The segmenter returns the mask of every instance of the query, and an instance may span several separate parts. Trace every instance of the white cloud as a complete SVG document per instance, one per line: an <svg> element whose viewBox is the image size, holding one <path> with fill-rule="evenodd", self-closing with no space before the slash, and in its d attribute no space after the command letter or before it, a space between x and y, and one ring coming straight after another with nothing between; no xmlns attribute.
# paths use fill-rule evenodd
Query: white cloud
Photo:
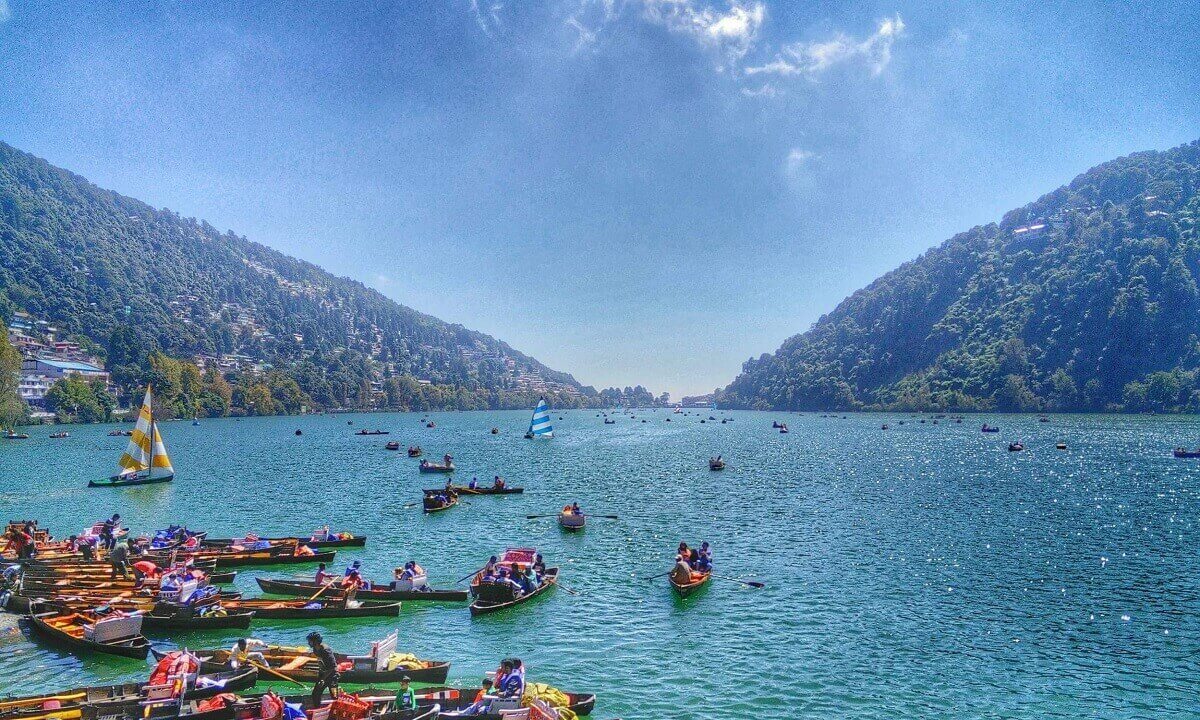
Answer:
<svg viewBox="0 0 1200 720"><path fill-rule="evenodd" d="M662 26L673 32L690 37L703 46L716 49L729 64L735 64L753 48L766 17L765 3L759 1L747 2L732 0L725 9L721 10L694 0L644 0L643 17L648 21Z"/></svg>
<svg viewBox="0 0 1200 720"><path fill-rule="evenodd" d="M741 87L741 93L747 97L759 97L774 98L782 93L773 83L766 83L757 87Z"/></svg>
<svg viewBox="0 0 1200 720"><path fill-rule="evenodd" d="M880 21L875 32L862 39L857 39L840 32L828 41L786 44L770 63L746 68L747 75L769 74L785 76L802 75L814 77L835 66L850 63L862 63L875 75L880 74L891 61L893 43L904 33L905 24L898 14Z"/></svg>
<svg viewBox="0 0 1200 720"><path fill-rule="evenodd" d="M0 0L0 23L8 21L11 17L11 11L7 0Z"/></svg>
<svg viewBox="0 0 1200 720"><path fill-rule="evenodd" d="M501 14L504 5L499 2L488 2L488 0L470 0L470 8L479 27L483 33L489 37L495 37L496 33L503 29Z"/></svg>
<svg viewBox="0 0 1200 720"><path fill-rule="evenodd" d="M789 172L795 172L816 155L812 152L798 147L793 147L789 152L786 159L786 167Z"/></svg>

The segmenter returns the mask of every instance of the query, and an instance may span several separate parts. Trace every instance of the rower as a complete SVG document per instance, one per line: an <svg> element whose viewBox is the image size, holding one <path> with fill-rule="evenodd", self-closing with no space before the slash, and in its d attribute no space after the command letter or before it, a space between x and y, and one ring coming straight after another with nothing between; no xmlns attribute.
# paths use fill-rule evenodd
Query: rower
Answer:
<svg viewBox="0 0 1200 720"><path fill-rule="evenodd" d="M452 492L454 487L452 477L448 477L445 484L445 490L448 492Z"/></svg>
<svg viewBox="0 0 1200 720"><path fill-rule="evenodd" d="M315 577L316 583L323 585L327 584L330 580L334 579L333 575L327 572L325 562L320 562Z"/></svg>
<svg viewBox="0 0 1200 720"><path fill-rule="evenodd" d="M231 669L236 669L249 663L255 663L269 668L268 662L260 650L252 650L252 648L266 649L268 647L266 643L256 638L239 638L231 649L229 659Z"/></svg>
<svg viewBox="0 0 1200 720"><path fill-rule="evenodd" d="M470 490L476 490L478 486L477 479L473 476L468 486Z"/></svg>
<svg viewBox="0 0 1200 720"><path fill-rule="evenodd" d="M540 553L536 553L534 557L533 570L540 576L545 576L546 568L544 560Z"/></svg>
<svg viewBox="0 0 1200 720"><path fill-rule="evenodd" d="M691 568L682 555L677 555L675 565L670 573L671 580L678 585L685 585L691 583Z"/></svg>
<svg viewBox="0 0 1200 720"><path fill-rule="evenodd" d="M709 543L706 541L701 544L700 548L696 554L695 570L702 572L710 572L712 569L712 556L709 547Z"/></svg>
<svg viewBox="0 0 1200 720"><path fill-rule="evenodd" d="M578 502L573 502L571 506L571 514L578 516L584 515L578 503Z"/></svg>
<svg viewBox="0 0 1200 720"><path fill-rule="evenodd" d="M494 485L493 485L495 489L504 489L506 485L505 480L498 475L494 477Z"/></svg>
<svg viewBox="0 0 1200 720"><path fill-rule="evenodd" d="M444 465L449 466L451 465L453 460L452 455L446 453L443 458Z"/></svg>
<svg viewBox="0 0 1200 720"><path fill-rule="evenodd" d="M357 569L351 569L341 581L340 585L343 590L349 592L357 591L358 589L363 587L364 583L360 573Z"/></svg>

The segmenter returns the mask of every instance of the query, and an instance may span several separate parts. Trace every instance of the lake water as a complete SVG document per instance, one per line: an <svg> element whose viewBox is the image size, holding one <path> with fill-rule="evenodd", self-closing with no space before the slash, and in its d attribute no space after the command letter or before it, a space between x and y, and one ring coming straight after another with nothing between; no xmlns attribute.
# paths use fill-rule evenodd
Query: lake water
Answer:
<svg viewBox="0 0 1200 720"><path fill-rule="evenodd" d="M472 619L465 606L406 603L399 619L346 620L321 627L333 648L355 652L397 627L402 651L453 662L451 677L472 685L502 657L521 656L532 678L567 689L599 693L595 718L1195 718L1200 706L1200 545L1198 531L1200 461L1173 460L1170 448L1200 443L1200 423L1194 419L1097 416L992 416L923 424L908 416L852 415L848 418L712 411L723 423L644 410L605 426L594 411L554 412L556 437L549 442L522 440L528 412L433 413L431 430L415 414L345 415L163 423L162 430L178 474L170 485L120 491L85 488L87 479L109 474L128 439L105 436L111 426L72 427L67 440L47 440L48 428L33 428L31 440L0 442L0 512L7 518L36 518L61 537L116 511L140 532L182 521L216 536L301 534L323 523L370 535L367 548L339 552L335 569L361 557L370 577L386 578L394 565L415 557L428 569L434 585L448 585L506 546L536 544L576 596L559 589L512 612ZM0 693L24 693L146 676L148 664L112 658L77 659L32 644L10 615L0 615ZM430 458L453 452L460 482L501 474L526 495L468 499L448 512L426 517L414 503L443 477L417 474L416 461L382 447L388 440L421 445ZM665 579L637 579L668 570L678 541L713 543L719 573L766 582L761 591L718 580L688 600L676 600ZM551 520L526 520L576 499L591 513L619 515L619 521L593 519L584 533L568 536ZM298 623L255 623L255 637L299 645L309 628ZM228 646L236 633L210 633L178 638L191 647ZM288 575L286 568L240 571L236 587L255 595L254 575ZM722 474L708 471L706 460L720 452L730 465ZM363 427L390 429L387 437L352 437ZM978 431L983 420L1004 428L994 436ZM787 436L770 429L775 418L790 424ZM1007 442L1025 440L1026 452L1008 453Z"/></svg>

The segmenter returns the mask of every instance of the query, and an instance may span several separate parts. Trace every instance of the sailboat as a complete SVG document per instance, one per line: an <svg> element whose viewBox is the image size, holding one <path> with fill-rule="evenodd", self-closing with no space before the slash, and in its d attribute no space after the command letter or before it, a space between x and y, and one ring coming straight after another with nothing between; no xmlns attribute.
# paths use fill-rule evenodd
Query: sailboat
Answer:
<svg viewBox="0 0 1200 720"><path fill-rule="evenodd" d="M148 387L135 427L130 438L129 444L119 460L120 471L115 475L106 479L89 481L89 487L120 487L170 482L175 475L153 415L152 390Z"/></svg>
<svg viewBox="0 0 1200 720"><path fill-rule="evenodd" d="M525 436L526 439L539 438L553 438L553 433L548 406L543 396L540 400L533 413L528 431Z"/></svg>

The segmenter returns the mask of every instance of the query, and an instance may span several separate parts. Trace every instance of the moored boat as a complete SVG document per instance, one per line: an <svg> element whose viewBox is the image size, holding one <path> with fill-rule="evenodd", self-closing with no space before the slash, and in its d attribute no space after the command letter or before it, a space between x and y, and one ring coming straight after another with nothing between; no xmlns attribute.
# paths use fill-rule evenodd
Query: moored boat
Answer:
<svg viewBox="0 0 1200 720"><path fill-rule="evenodd" d="M391 601L434 601L453 602L467 600L468 594L467 590L449 589L398 589L395 583L372 583L369 588L361 588L356 591L355 598L362 600ZM304 581L292 579L272 579L259 577L256 581L263 592L268 594L303 597L309 597L322 588L323 584L312 581ZM330 591L336 598L338 591Z"/></svg>
<svg viewBox="0 0 1200 720"><path fill-rule="evenodd" d="M267 599L255 599L232 601L224 604L227 610L234 611L253 611L257 620L307 620L370 617L395 617L399 615L401 604L397 602L361 602L350 600L344 596L337 599L321 599L289 601L275 601Z"/></svg>
<svg viewBox="0 0 1200 720"><path fill-rule="evenodd" d="M144 660L149 650L149 641L141 634L142 620L140 615L117 615L102 617L89 613L79 613L54 611L28 615L26 619L34 633L48 642L77 654L103 653Z"/></svg>
<svg viewBox="0 0 1200 720"><path fill-rule="evenodd" d="M356 535L348 533L330 533L321 538L319 533L306 539L299 537L262 538L261 540L274 544L289 544L304 545L315 550L319 549L353 547L364 547L367 540L367 535ZM201 540L201 547L226 547L247 542L250 538L230 539L206 539Z"/></svg>
<svg viewBox="0 0 1200 720"><path fill-rule="evenodd" d="M414 682L439 684L446 683L450 662L420 659L410 654L396 652L398 634L394 632L382 640L373 642L366 654L358 656L334 652L339 665L347 668L339 671L340 682L359 684L394 683L407 676ZM261 650L270 667L299 682L312 683L318 679L320 663L309 647L269 646ZM228 648L192 651L201 661L201 670L214 671L228 666L231 652Z"/></svg>
<svg viewBox="0 0 1200 720"><path fill-rule="evenodd" d="M448 488L461 495L498 495L521 494L525 491L522 487L510 487L506 485L501 487L491 486L481 486L475 487L454 485Z"/></svg>

